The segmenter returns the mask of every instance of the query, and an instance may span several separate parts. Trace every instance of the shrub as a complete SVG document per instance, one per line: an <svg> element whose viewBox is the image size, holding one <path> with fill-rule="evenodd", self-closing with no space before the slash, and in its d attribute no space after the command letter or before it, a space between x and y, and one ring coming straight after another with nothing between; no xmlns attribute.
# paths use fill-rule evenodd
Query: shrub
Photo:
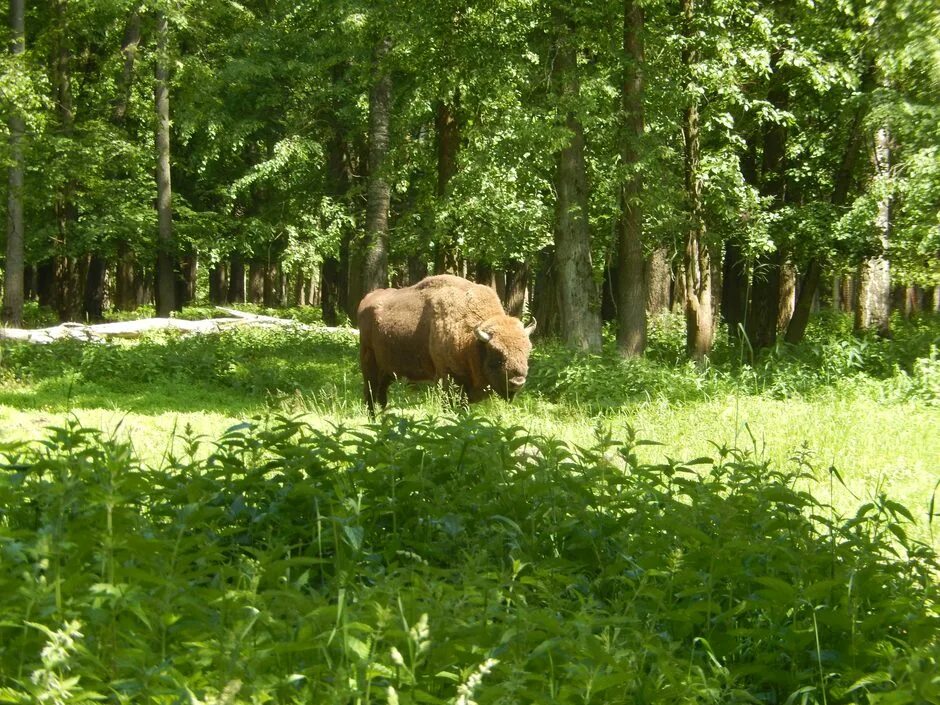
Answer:
<svg viewBox="0 0 940 705"><path fill-rule="evenodd" d="M157 468L142 467L129 447L75 424L51 430L43 444L1 448L0 501L0 702L48 701L56 687L68 687L70 703L104 696L118 701L345 702L358 701L445 702L461 695L481 703L554 703L931 702L939 698L936 556L905 532L912 515L905 507L881 495L845 518L800 488L810 467L784 472L727 448L716 458L650 465L637 462L638 439L600 436L592 447L579 450L471 415L417 421L386 414L378 426L320 432L290 418L236 426L212 444L186 436L183 453Z"/></svg>

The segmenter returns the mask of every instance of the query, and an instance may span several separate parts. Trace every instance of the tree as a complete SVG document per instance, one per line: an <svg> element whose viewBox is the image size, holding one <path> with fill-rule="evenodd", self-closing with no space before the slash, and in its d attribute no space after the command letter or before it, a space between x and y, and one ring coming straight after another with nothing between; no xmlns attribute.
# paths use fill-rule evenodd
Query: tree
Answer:
<svg viewBox="0 0 940 705"><path fill-rule="evenodd" d="M562 339L572 348L598 352L601 347L601 328L597 291L591 259L591 243L588 208L589 198L585 154L585 141L583 127L577 113L580 90L574 33L569 19L556 9L556 38L552 78L558 93L558 111L562 117L565 136L556 158L555 185L556 195L554 264L558 297Z"/></svg>
<svg viewBox="0 0 940 705"><path fill-rule="evenodd" d="M4 273L4 291L2 312L0 320L15 327L20 326L22 322L24 299L24 277L25 255L23 192L25 165L23 142L25 133L25 120L19 111L13 110L8 118L10 157L8 181L7 233ZM11 34L10 51L14 59L25 54L25 13L24 0L10 0L10 24Z"/></svg>
<svg viewBox="0 0 940 705"><path fill-rule="evenodd" d="M712 305L711 253L707 241L702 199L702 186L700 176L700 144L698 98L693 81L693 69L697 55L694 41L695 0L681 0L682 24L684 43L682 54L682 63L689 81L687 103L683 112L682 130L684 139L684 171L688 221L684 255L685 285L686 350L691 358L701 361L711 352L714 336L714 325Z"/></svg>
<svg viewBox="0 0 940 705"><path fill-rule="evenodd" d="M392 82L387 60L392 44L391 38L385 35L376 44L373 62L374 81L369 98L369 133L367 207L362 279L362 295L388 284L388 224L390 197L390 189L387 175L384 170L385 160L389 145L389 132Z"/></svg>
<svg viewBox="0 0 940 705"><path fill-rule="evenodd" d="M892 217L891 170L891 155L890 134L886 128L882 127L876 131L873 155L876 186L879 191L875 224L880 252L860 264L858 273L859 281L855 314L855 330L860 331L871 329L886 337L890 335L890 294L891 290L890 267L887 255L890 238Z"/></svg>
<svg viewBox="0 0 940 705"><path fill-rule="evenodd" d="M625 172L621 189L621 203L622 213L619 224L618 261L618 322L617 345L621 354L627 358L642 355L646 346L646 318L647 300L643 250L640 165L641 159L640 144L644 133L643 80L644 47L643 42L643 9L636 0L624 0L623 32L624 70L622 101L625 132L621 157Z"/></svg>
<svg viewBox="0 0 940 705"><path fill-rule="evenodd" d="M156 276L156 310L158 316L168 317L175 306L174 250L171 176L170 165L169 69L168 42L168 22L166 12L159 11L156 17L156 37L157 41L155 66L154 99L157 121L155 137L157 156L156 173L158 222Z"/></svg>

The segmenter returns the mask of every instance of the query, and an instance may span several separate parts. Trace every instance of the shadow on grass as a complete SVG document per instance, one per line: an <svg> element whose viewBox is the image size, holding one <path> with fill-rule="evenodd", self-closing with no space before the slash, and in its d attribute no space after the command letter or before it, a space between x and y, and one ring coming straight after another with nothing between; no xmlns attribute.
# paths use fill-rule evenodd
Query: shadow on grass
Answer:
<svg viewBox="0 0 940 705"><path fill-rule="evenodd" d="M344 406L361 399L361 383L356 363L355 338L305 333L245 329L217 335L186 338L170 335L151 336L135 344L90 345L68 341L41 346L22 344L6 345L0 353L0 403L20 409L66 411L76 408L117 409L146 414L207 411L239 416L270 408L277 408L293 399L314 398L319 405L334 403Z"/></svg>

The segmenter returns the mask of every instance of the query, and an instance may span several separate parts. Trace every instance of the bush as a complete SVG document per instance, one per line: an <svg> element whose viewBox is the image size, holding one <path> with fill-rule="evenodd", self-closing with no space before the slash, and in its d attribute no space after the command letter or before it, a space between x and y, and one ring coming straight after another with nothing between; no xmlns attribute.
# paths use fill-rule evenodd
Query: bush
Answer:
<svg viewBox="0 0 940 705"><path fill-rule="evenodd" d="M583 451L472 415L415 421L387 414L377 426L320 432L290 418L237 426L213 443L184 437L185 452L156 468L142 467L128 447L75 424L51 430L43 444L2 448L0 482L0 702L80 701L102 697L122 702L448 702L459 694L481 703L529 703L934 702L939 698L937 557L906 534L910 511L882 496L844 518L800 488L809 467L785 473L727 448L716 458L652 465L637 462L638 439L600 437Z"/></svg>

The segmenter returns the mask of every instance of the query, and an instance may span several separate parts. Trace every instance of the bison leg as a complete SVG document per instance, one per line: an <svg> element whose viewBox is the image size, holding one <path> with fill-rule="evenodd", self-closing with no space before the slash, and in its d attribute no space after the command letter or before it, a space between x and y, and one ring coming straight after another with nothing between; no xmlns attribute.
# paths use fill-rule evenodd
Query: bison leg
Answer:
<svg viewBox="0 0 940 705"><path fill-rule="evenodd" d="M383 379L385 375L381 372L375 358L374 352L369 348L363 346L360 350L360 365L363 377L363 397L368 410L369 417L375 419L375 403L378 402L383 409L387 402L387 391L390 381Z"/></svg>

